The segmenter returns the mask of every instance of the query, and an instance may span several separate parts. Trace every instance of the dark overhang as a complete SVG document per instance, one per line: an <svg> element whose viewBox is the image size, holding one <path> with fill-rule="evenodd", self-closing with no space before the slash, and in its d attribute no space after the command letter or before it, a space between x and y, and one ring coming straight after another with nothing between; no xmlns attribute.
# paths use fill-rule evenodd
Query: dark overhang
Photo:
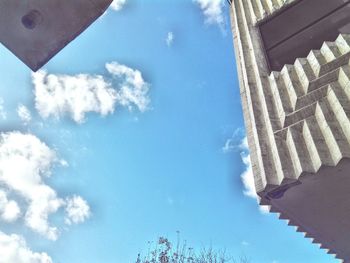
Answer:
<svg viewBox="0 0 350 263"><path fill-rule="evenodd" d="M100 16L105 12L113 0L0 0L0 42L10 50L29 67L34 71L39 69L70 42L75 38Z"/></svg>
<svg viewBox="0 0 350 263"><path fill-rule="evenodd" d="M350 0L300 0L268 18L259 24L259 27L267 58L270 70L276 71L280 71L285 64L293 64L296 58L302 57L306 57L311 49L320 49L324 41L334 41L340 33L350 33Z"/></svg>

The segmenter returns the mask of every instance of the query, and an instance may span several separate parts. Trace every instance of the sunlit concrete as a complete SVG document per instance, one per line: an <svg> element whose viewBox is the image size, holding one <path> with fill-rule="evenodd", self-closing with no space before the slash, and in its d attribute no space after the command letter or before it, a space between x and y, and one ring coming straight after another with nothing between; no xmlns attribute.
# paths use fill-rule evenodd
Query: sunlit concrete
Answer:
<svg viewBox="0 0 350 263"><path fill-rule="evenodd" d="M259 27L261 22L283 11L304 0L232 0L231 20L240 86L240 91L256 191L260 197L262 205L268 205L272 212L281 213L281 219L286 219L301 232L332 254L348 263L350 263L350 107L350 36L344 27L338 29L333 40L321 43L318 48L312 50L300 57L295 57L292 64L284 65L280 71L270 71ZM348 0L336 0L341 4L348 5ZM290 21L286 20L284 27L293 22L294 15ZM317 5L318 1L306 0Z"/></svg>

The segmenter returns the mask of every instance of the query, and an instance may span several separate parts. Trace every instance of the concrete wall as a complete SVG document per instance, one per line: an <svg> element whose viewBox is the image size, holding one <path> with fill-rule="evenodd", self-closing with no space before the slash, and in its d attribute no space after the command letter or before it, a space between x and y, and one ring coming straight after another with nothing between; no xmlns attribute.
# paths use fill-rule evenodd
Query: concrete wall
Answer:
<svg viewBox="0 0 350 263"><path fill-rule="evenodd" d="M341 232L350 237L350 225L340 224L337 228L327 227L337 223L337 210L332 211L334 215L323 220L318 218L327 206L335 206L337 198L350 200L350 195L345 191L329 197L329 203L322 204L309 201L300 204L300 210L296 209L291 212L290 207L295 200L293 198L285 199L285 193L293 191L295 199L300 194L322 194L322 187L332 184L332 180L325 180L326 176L317 176L325 173L324 169L333 175L336 182L329 186L333 189L342 182L350 188L350 183L345 175L350 176L350 163L342 164L342 172L338 168L342 159L350 158L350 68L349 64L350 54L350 35L340 35L335 42L325 42L320 50L310 50L308 57L296 59L294 65L285 65L280 72L269 72L257 23L293 2L280 0L233 0L231 11L232 29L234 36L235 49L240 81L240 90L256 188L262 204L269 205L285 219L292 219L293 223L328 249L346 262L350 262L350 248L344 249L344 237L339 236ZM320 181L316 188L300 186L309 177ZM311 225L312 220L323 222L315 229ZM306 213L315 205L319 214ZM347 216L339 210L339 215ZM346 209L350 210L350 204Z"/></svg>

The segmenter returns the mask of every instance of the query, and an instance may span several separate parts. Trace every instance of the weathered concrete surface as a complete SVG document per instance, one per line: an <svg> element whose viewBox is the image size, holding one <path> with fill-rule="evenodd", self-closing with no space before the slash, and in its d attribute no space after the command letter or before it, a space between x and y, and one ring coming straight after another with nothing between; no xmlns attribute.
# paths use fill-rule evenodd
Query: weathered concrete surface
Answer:
<svg viewBox="0 0 350 263"><path fill-rule="evenodd" d="M257 23L293 2L281 0L232 0L231 17L243 109L256 189L262 204L270 206L272 211L281 213L281 218L291 220L291 224L296 226L324 248L346 262L350 262L350 227L347 223L350 219L350 180L350 66L350 35L340 34L335 42L325 42L320 50L311 50L307 57L296 59L293 65L285 65L280 72L269 72Z"/></svg>
<svg viewBox="0 0 350 263"><path fill-rule="evenodd" d="M10 0L0 0L0 42L13 52L13 53L34 71L36 71L51 59L56 54L83 31L100 16L105 12L113 0Z"/></svg>

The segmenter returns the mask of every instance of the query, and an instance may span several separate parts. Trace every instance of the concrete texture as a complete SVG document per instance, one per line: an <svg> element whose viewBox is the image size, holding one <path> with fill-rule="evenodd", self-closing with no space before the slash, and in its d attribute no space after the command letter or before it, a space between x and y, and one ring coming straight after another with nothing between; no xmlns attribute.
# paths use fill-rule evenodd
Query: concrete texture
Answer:
<svg viewBox="0 0 350 263"><path fill-rule="evenodd" d="M103 14L113 0L73 0L69 1L55 0L0 0L0 42L10 50L34 71L36 71L51 59L56 54L83 31L100 16Z"/></svg>
<svg viewBox="0 0 350 263"><path fill-rule="evenodd" d="M287 219L308 237L312 238L330 253L334 254L345 262L350 262L350 227L348 223L350 218L350 175L350 82L350 35L340 34L334 42L325 42L319 50L311 50L306 58L297 58L293 65L285 65L280 72L270 72L268 68L263 45L257 24L290 4L294 1L272 0L232 0L231 16L243 109L257 194L261 197L261 204L270 206L272 212L280 213L282 219Z"/></svg>

